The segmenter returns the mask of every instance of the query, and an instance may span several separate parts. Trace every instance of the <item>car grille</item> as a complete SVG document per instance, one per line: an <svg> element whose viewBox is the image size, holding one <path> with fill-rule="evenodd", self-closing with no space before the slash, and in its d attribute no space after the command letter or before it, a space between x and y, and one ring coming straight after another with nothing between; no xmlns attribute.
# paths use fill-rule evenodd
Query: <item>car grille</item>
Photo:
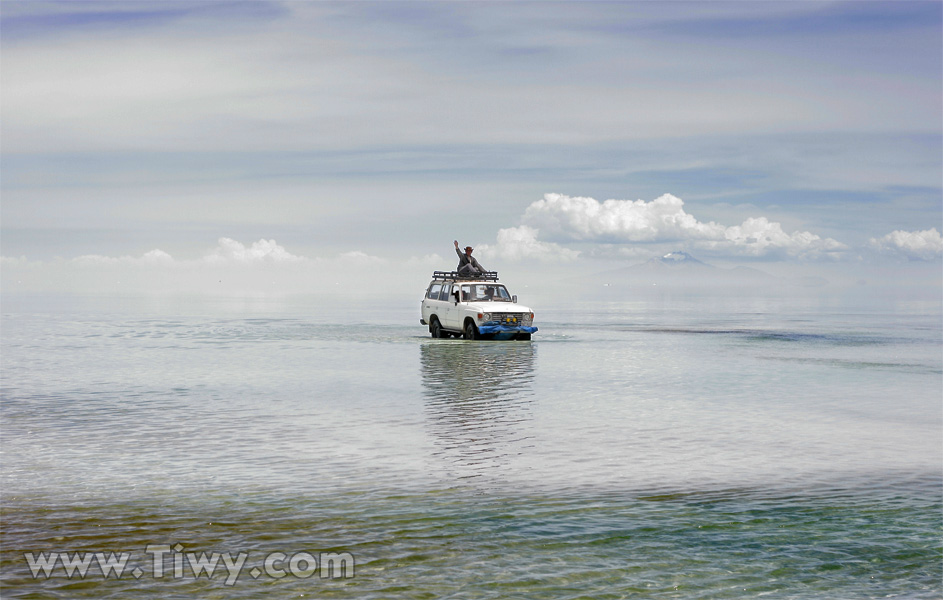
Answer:
<svg viewBox="0 0 943 600"><path fill-rule="evenodd" d="M496 321L500 323L505 323L507 322L519 324L523 322L524 313L491 313L492 317L492 321Z"/></svg>

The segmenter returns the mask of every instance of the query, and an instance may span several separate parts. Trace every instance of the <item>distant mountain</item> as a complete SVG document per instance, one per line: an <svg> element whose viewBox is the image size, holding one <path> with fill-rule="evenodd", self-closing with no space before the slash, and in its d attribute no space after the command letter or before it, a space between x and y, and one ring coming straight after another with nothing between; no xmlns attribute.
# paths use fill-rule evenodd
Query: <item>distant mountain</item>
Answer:
<svg viewBox="0 0 943 600"><path fill-rule="evenodd" d="M683 251L674 251L663 255L654 257L642 263L600 274L607 284L616 284L622 282L638 285L706 286L719 285L736 287L769 284L779 280L775 277L758 269L740 266L731 269L721 268L706 263Z"/></svg>
<svg viewBox="0 0 943 600"><path fill-rule="evenodd" d="M675 271L679 271L707 269L713 269L717 268L707 264L682 251L674 251L662 256L658 256L638 265L634 265L631 269L654 270L660 270L669 269Z"/></svg>

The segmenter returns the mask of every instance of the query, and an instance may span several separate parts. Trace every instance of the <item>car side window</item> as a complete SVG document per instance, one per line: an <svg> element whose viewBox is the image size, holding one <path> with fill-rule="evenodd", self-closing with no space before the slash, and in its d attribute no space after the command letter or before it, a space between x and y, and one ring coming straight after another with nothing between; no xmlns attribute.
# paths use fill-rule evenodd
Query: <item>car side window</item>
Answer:
<svg viewBox="0 0 943 600"><path fill-rule="evenodd" d="M449 294L449 290L451 286L448 284L443 284L440 294L439 299L443 301L450 301Z"/></svg>
<svg viewBox="0 0 943 600"><path fill-rule="evenodd" d="M438 299L442 285L437 283L431 285L427 294L427 298L432 299Z"/></svg>

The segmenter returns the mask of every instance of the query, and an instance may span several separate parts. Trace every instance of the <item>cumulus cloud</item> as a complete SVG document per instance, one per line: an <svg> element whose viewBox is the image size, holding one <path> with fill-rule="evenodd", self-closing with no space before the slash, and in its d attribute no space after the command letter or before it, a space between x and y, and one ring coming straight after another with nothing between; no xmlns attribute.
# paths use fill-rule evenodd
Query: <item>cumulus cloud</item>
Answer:
<svg viewBox="0 0 943 600"><path fill-rule="evenodd" d="M824 238L809 232L786 233L780 223L769 221L766 217L749 218L740 225L726 226L712 221L702 222L684 210L684 202L679 198L668 193L652 201L607 200L601 203L589 197L572 197L560 194L546 194L543 199L533 202L526 210L523 217L525 224L545 233L552 239L563 241L577 241L611 243L683 242L693 248L707 250L720 254L753 257L784 256L803 258L819 258L836 255L848 249L845 245L831 238Z"/></svg>
<svg viewBox="0 0 943 600"><path fill-rule="evenodd" d="M770 221L764 217L758 218L748 218L742 225L727 227L724 231L724 240L719 242L711 241L699 244L704 247L730 250L732 254L757 257L778 253L801 258L819 258L825 256L835 256L848 249L847 246L831 238L824 238L812 233L798 231L788 235L779 223Z"/></svg>
<svg viewBox="0 0 943 600"><path fill-rule="evenodd" d="M173 257L169 254L159 249L154 249L144 254L141 258L142 262L157 265L165 265L172 264L174 261Z"/></svg>
<svg viewBox="0 0 943 600"><path fill-rule="evenodd" d="M96 254L83 255L67 260L69 264L85 267L120 265L144 267L201 268L246 267L272 265L301 265L306 264L326 266L335 265L351 265L366 266L387 263L387 259L356 250L345 252L330 258L320 257L310 258L290 253L273 239L263 239L248 245L227 237L221 237L216 246L201 257L193 259L179 259L160 249L153 249L140 256L123 255L115 256ZM428 255L420 258L414 257L408 258L408 263L430 264L443 259L437 255ZM6 265L20 265L30 263L26 257L5 257L0 257Z"/></svg>
<svg viewBox="0 0 943 600"><path fill-rule="evenodd" d="M373 265L385 263L387 261L381 257L373 256L361 251L350 251L341 254L338 259L343 263L347 263L359 265Z"/></svg>
<svg viewBox="0 0 943 600"><path fill-rule="evenodd" d="M117 257L95 254L82 255L74 258L69 261L76 265L86 267L92 267L106 265L116 265L153 264L153 262L146 259L148 255L152 256L156 253L166 254L159 250L153 250L140 257L134 257L127 255ZM174 260L171 258L170 263Z"/></svg>
<svg viewBox="0 0 943 600"><path fill-rule="evenodd" d="M230 238L224 237L219 239L217 247L202 259L209 264L247 264L270 263L295 263L305 260L305 258L291 254L273 240L261 239L247 247L243 244Z"/></svg>
<svg viewBox="0 0 943 600"><path fill-rule="evenodd" d="M935 227L928 230L907 232L909 231L896 230L880 238L870 238L870 246L882 253L900 256L913 260L932 260L943 255L943 238Z"/></svg>
<svg viewBox="0 0 943 600"><path fill-rule="evenodd" d="M637 242L689 239L716 239L722 235L724 228L716 223L701 223L683 210L683 200L668 193L651 202L619 200L607 200L602 203L590 197L572 197L560 194L545 194L543 199L532 203L525 211L524 221L555 237L584 241Z"/></svg>
<svg viewBox="0 0 943 600"><path fill-rule="evenodd" d="M29 265L30 261L24 256L15 257L9 256L0 256L0 266L4 265L12 267L19 266Z"/></svg>
<svg viewBox="0 0 943 600"><path fill-rule="evenodd" d="M73 258L32 261L25 257L0 257L0 289L17 291L124 292L190 292L216 294L224 293L345 293L346 285L356 281L373 281L390 291L410 292L418 280L423 287L431 266L441 266L441 256L414 257L404 260L374 256L358 249L334 255L307 257L292 253L272 239L262 239L248 245L224 236L210 251L196 257L176 257L158 248L136 256L122 255L87 254Z"/></svg>
<svg viewBox="0 0 943 600"><path fill-rule="evenodd" d="M496 244L492 246L483 244L480 248L481 253L486 253L509 260L534 259L557 262L573 260L578 257L579 251L568 249L554 243L538 241L537 236L540 230L524 225L519 227L502 229L498 231Z"/></svg>
<svg viewBox="0 0 943 600"><path fill-rule="evenodd" d="M82 255L71 259L72 263L83 266L109 265L168 266L227 266L287 263L297 263L308 260L304 257L291 254L273 240L262 239L247 246L240 242L226 236L218 239L217 246L201 258L193 260L178 260L165 251L158 249L151 250L138 257L127 255L117 257L97 254Z"/></svg>

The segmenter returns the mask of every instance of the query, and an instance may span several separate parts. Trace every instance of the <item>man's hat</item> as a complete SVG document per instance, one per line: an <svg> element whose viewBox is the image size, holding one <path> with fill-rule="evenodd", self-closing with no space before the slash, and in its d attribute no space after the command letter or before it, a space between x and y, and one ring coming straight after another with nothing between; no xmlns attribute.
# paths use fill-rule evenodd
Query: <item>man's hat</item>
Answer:
<svg viewBox="0 0 943 600"><path fill-rule="evenodd" d="M467 246L466 245L465 250L473 250L472 246Z"/></svg>

